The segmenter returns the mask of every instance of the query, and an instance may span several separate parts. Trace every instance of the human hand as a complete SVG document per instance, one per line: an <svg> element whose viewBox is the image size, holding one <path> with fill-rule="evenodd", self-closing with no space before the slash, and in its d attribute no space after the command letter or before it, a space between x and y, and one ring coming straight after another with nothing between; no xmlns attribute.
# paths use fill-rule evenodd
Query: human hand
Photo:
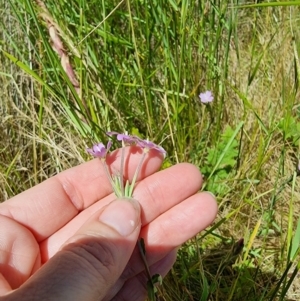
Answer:
<svg viewBox="0 0 300 301"><path fill-rule="evenodd" d="M177 247L206 227L214 220L217 210L217 206L213 196L208 193L197 193L202 183L201 175L197 168L190 164L185 163L157 172L162 162L161 156L153 149L146 157L134 193L134 199L139 201L116 200L109 183L100 160L96 159L65 171L26 191L5 202L0 205L0 273L0 300L55 300L59 301L94 300L144 300L146 295L146 286L147 279L141 257L136 244L139 237L144 239L147 255L147 261L152 274L158 273L164 276L170 269L175 261ZM128 147L125 154L125 178L131 180L141 157L136 147ZM112 172L119 171L121 150L117 150L107 156L107 162Z"/></svg>

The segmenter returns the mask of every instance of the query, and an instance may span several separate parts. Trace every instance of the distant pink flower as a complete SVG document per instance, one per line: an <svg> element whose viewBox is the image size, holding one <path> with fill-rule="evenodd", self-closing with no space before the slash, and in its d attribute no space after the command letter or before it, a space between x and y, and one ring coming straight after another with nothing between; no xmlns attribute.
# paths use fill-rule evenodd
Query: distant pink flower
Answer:
<svg viewBox="0 0 300 301"><path fill-rule="evenodd" d="M201 102L204 103L209 103L213 101L214 99L212 92L208 90L209 91L203 92L205 93L200 93L199 97Z"/></svg>
<svg viewBox="0 0 300 301"><path fill-rule="evenodd" d="M102 143L95 144L92 148L87 148L87 152L94 156L95 157L101 158L105 158L112 144L112 143L110 140L107 144L106 148L105 145Z"/></svg>

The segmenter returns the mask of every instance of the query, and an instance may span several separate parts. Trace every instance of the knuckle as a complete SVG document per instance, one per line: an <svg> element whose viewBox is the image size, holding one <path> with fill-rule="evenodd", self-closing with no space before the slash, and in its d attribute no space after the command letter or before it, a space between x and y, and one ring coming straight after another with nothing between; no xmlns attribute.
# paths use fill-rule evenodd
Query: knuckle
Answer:
<svg viewBox="0 0 300 301"><path fill-rule="evenodd" d="M92 273L98 278L103 278L104 280L109 279L108 275L113 275L115 272L115 268L116 260L114 252L113 253L114 248L113 243L106 242L88 241L90 242L78 243L73 243L68 246L68 251L72 252L73 255L79 259L79 264L81 269L87 270Z"/></svg>

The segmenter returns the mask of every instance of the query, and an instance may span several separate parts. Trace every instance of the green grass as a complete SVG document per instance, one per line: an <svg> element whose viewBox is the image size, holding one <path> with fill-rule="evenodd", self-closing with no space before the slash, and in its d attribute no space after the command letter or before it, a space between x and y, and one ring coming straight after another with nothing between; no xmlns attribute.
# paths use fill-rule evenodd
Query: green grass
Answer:
<svg viewBox="0 0 300 301"><path fill-rule="evenodd" d="M0 103L1 116L0 131L0 188L3 201L61 171L89 159L84 148L93 142L106 140L105 131L110 130L128 131L162 144L168 153L165 166L186 160L199 166L205 178L203 189L212 191L218 198L219 213L215 224L182 247L175 266L160 288L161 300L298 300L300 296L300 282L296 275L299 267L300 233L300 184L296 169L300 158L300 123L299 80L300 26L298 1L269 3L265 1L253 7L241 7L238 1L139 0L107 1L47 1L47 11L43 11L37 3L27 0L1 2ZM66 54L74 70L78 84L69 77L52 47L47 19L58 32ZM208 105L200 104L198 94L206 90L212 90L215 96L214 102Z"/></svg>

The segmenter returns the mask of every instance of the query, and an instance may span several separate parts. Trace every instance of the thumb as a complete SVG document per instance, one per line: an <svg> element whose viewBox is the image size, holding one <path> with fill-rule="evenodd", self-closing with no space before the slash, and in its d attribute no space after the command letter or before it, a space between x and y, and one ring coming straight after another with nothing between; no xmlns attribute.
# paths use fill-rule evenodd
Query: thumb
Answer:
<svg viewBox="0 0 300 301"><path fill-rule="evenodd" d="M69 301L83 300L87 301L102 300L109 290L119 278L126 265L130 258L137 241L140 230L140 207L138 202L132 199L118 199L109 204L91 217L78 231L74 236L69 239L58 253L54 256L22 286L12 294L17 299L12 300L58 300Z"/></svg>

